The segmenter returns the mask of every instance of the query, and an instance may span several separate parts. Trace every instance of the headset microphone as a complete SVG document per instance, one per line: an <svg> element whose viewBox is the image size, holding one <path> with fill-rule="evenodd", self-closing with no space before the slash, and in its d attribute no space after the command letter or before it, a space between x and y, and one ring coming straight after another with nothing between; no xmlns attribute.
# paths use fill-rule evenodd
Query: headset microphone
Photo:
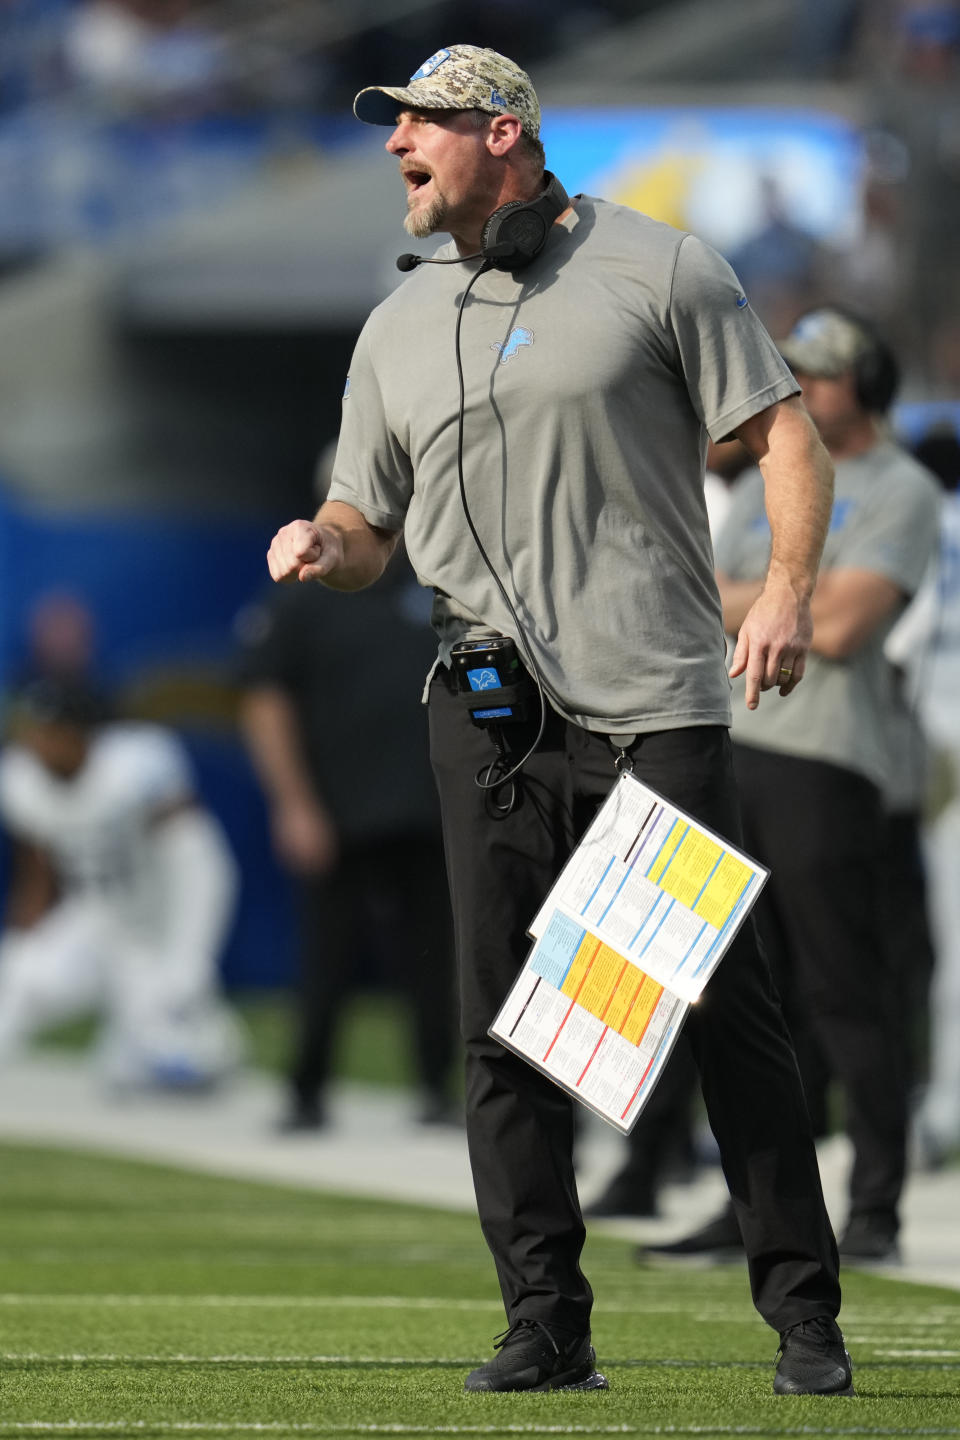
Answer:
<svg viewBox="0 0 960 1440"><path fill-rule="evenodd" d="M544 173L544 190L530 201L510 201L493 212L485 222L481 237L481 250L473 254L445 259L419 256L409 252L398 257L396 262L398 270L409 271L421 264L454 264L481 258L488 262L486 267L512 271L523 267L536 258L545 246L552 224L570 205L569 197L555 176L549 171Z"/></svg>
<svg viewBox="0 0 960 1440"><path fill-rule="evenodd" d="M480 251L469 255L443 259L421 256L408 252L399 256L396 261L397 268L401 271L407 272L412 270L421 264L452 264L461 263L483 257Z"/></svg>

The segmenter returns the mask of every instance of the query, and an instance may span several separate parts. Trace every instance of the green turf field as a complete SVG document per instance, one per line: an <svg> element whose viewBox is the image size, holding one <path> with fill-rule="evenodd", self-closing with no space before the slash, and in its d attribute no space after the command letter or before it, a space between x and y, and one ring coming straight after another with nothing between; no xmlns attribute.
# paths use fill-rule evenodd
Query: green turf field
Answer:
<svg viewBox="0 0 960 1440"><path fill-rule="evenodd" d="M695 1272L637 1267L625 1242L594 1238L585 1259L597 1293L595 1343L612 1388L607 1393L521 1396L464 1396L463 1371L486 1356L503 1320L487 1255L471 1216L200 1176L138 1163L18 1147L0 1147L3 1280L0 1296L0 1435L157 1436L338 1435L709 1435L960 1436L960 1294L851 1274L843 1321L856 1364L857 1399L776 1399L770 1391L776 1340L752 1312L741 1267Z"/></svg>

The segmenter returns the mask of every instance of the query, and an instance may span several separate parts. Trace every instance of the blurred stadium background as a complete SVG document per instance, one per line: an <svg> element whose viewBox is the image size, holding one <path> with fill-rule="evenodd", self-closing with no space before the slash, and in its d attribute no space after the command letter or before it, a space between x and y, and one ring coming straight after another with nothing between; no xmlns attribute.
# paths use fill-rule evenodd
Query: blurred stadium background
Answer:
<svg viewBox="0 0 960 1440"><path fill-rule="evenodd" d="M287 884L270 854L263 804L235 728L237 620L267 585L263 554L277 523L311 510L314 459L336 432L342 384L354 338L369 308L397 281L403 199L378 133L352 120L351 97L364 84L403 79L443 43L491 43L529 68L542 99L547 160L569 189L601 193L704 235L734 262L757 310L775 335L811 302L841 299L874 316L902 355L907 376L896 423L910 443L942 424L960 430L960 83L960 6L936 0L457 0L0 0L0 681L7 684L24 662L29 617L39 597L55 589L83 597L97 622L99 673L130 713L176 725L194 754L203 794L225 824L243 867L243 901L224 970L233 991L282 987L292 978L294 937Z"/></svg>

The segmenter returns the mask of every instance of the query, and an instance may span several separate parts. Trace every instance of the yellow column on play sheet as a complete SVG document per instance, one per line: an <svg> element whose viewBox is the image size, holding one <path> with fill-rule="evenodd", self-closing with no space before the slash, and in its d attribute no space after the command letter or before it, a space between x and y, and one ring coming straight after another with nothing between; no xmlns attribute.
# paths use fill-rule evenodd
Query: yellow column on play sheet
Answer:
<svg viewBox="0 0 960 1440"><path fill-rule="evenodd" d="M719 930L725 924L752 876L752 870L709 836L677 821L670 833L649 876L662 890Z"/></svg>
<svg viewBox="0 0 960 1440"><path fill-rule="evenodd" d="M722 929L733 912L750 881L753 873L748 866L731 854L725 851L695 907L695 912L718 930Z"/></svg>
<svg viewBox="0 0 960 1440"><path fill-rule="evenodd" d="M678 848L689 830L689 826L681 819L676 819L661 847L653 866L648 873L648 878L655 884L664 888L662 878L674 860Z"/></svg>
<svg viewBox="0 0 960 1440"><path fill-rule="evenodd" d="M664 988L618 953L587 932L583 937L562 986L562 992L633 1044L639 1044Z"/></svg>

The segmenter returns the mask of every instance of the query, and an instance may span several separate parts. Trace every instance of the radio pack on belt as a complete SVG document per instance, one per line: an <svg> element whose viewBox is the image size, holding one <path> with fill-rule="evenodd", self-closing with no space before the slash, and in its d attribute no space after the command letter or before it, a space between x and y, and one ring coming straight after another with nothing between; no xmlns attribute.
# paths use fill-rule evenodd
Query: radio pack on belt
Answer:
<svg viewBox="0 0 960 1440"><path fill-rule="evenodd" d="M466 705L474 723L483 728L529 719L529 704L535 692L530 678L521 664L513 640L503 636L491 636L480 640L458 642L451 650L452 670L461 699Z"/></svg>

